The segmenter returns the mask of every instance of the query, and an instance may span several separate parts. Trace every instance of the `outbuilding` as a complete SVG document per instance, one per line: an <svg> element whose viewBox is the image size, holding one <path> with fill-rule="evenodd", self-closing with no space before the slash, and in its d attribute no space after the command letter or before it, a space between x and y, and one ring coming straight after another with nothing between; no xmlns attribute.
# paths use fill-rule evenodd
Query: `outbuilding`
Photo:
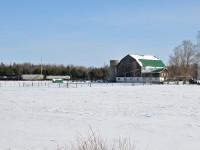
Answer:
<svg viewBox="0 0 200 150"><path fill-rule="evenodd" d="M52 83L63 83L63 79L52 79Z"/></svg>

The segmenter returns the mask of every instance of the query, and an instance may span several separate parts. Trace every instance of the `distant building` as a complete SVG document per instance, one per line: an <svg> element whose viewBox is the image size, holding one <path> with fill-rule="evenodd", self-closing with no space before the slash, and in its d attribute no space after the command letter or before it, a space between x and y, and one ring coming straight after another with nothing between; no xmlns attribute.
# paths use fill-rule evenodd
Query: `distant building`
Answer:
<svg viewBox="0 0 200 150"><path fill-rule="evenodd" d="M24 74L22 75L21 76L22 80L44 80L44 77L46 76L39 74Z"/></svg>
<svg viewBox="0 0 200 150"><path fill-rule="evenodd" d="M158 58L154 56L148 55L126 55L121 61L113 60L110 61L110 81L115 82L113 81L120 82L125 82L134 83L132 82L139 83L161 83L168 80L168 72L166 68L164 63Z"/></svg>
<svg viewBox="0 0 200 150"><path fill-rule="evenodd" d="M69 80L70 78L70 76L58 76L48 75L47 77L46 75L46 80L59 79L65 80Z"/></svg>

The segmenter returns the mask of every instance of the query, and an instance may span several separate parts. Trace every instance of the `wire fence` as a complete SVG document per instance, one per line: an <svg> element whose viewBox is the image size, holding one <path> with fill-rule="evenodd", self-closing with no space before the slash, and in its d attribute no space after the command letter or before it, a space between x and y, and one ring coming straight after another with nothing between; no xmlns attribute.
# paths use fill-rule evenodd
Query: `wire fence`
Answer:
<svg viewBox="0 0 200 150"><path fill-rule="evenodd" d="M136 82L128 83L121 83L103 82L89 82L91 81L85 82L79 82L65 81L62 83L54 83L51 81L0 81L0 88L3 87L12 87L29 88L39 88L43 87L50 88L74 88L91 87L95 87L112 86L127 86L144 85L152 85L152 83L134 83ZM177 84L176 82L169 82L164 84L170 84L170 85L174 84L178 85ZM179 84L182 84L180 81Z"/></svg>
<svg viewBox="0 0 200 150"><path fill-rule="evenodd" d="M62 83L54 83L51 81L0 81L0 87L13 87L30 88L39 88L43 87L50 88L73 88L90 87L113 86L119 86L123 85L132 86L140 84L133 83L121 83L103 82L79 82L65 81ZM143 85L145 84L141 84L139 85Z"/></svg>

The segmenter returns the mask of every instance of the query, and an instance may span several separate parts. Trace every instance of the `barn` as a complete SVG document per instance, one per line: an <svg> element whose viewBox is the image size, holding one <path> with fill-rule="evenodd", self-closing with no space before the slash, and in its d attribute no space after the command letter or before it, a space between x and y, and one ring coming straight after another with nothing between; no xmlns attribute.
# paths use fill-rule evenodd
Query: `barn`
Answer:
<svg viewBox="0 0 200 150"><path fill-rule="evenodd" d="M166 68L164 63L158 58L154 56L150 55L126 55L121 61L115 60L111 60L110 63L110 77L111 81L133 83L133 82L138 83L163 83L163 82L168 80L168 72Z"/></svg>

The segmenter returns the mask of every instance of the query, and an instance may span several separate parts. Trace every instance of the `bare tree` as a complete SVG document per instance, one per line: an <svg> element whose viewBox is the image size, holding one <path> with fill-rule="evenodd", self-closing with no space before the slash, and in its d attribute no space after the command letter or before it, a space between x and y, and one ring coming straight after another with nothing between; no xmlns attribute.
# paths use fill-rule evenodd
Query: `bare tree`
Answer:
<svg viewBox="0 0 200 150"><path fill-rule="evenodd" d="M200 49L197 49L196 62L197 62L196 65L196 74L197 72L196 77L196 78L198 81L199 84L200 82Z"/></svg>
<svg viewBox="0 0 200 150"><path fill-rule="evenodd" d="M170 70L169 70L171 75L176 77L177 80L179 80L181 79L185 81L189 79L194 77L196 73L196 67L195 69L197 62L197 54L196 45L195 45L190 41L183 41L182 44L174 48L174 54L170 55L169 66L170 64Z"/></svg>

